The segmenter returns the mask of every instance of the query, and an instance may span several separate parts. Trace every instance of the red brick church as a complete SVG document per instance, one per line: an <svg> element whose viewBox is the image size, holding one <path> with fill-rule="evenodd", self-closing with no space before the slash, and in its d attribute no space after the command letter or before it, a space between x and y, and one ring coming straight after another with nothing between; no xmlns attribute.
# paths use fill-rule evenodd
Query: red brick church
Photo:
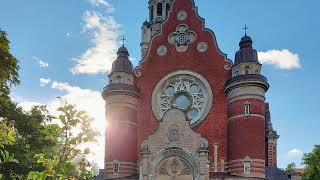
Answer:
<svg viewBox="0 0 320 180"><path fill-rule="evenodd" d="M239 51L236 52L234 61L229 60L226 55L219 49L214 32L205 27L205 21L198 14L197 9L193 0L149 0L149 21L143 22L141 43L142 59L135 69L129 59L129 51L123 46L118 51L118 58L114 61L109 78L109 83L104 89L102 95L106 103L106 119L109 124L105 136L105 168L100 179L143 180L245 180L271 179L272 173L279 173L277 168L277 141L279 137L272 127L269 108L265 95L269 87L267 80L261 73L261 66L257 53L253 46L253 40L246 34L241 38Z"/></svg>

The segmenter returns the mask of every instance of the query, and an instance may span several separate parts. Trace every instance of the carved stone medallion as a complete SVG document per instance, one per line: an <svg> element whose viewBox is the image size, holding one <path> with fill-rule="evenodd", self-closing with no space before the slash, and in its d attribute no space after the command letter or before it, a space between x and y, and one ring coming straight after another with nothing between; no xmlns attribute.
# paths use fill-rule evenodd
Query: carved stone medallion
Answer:
<svg viewBox="0 0 320 180"><path fill-rule="evenodd" d="M164 46L160 46L157 50L157 54L160 56L163 56L167 54L167 47L163 45Z"/></svg>
<svg viewBox="0 0 320 180"><path fill-rule="evenodd" d="M201 42L197 45L197 49L199 53L200 51L202 53L207 51L208 47L207 43L203 42Z"/></svg>
<svg viewBox="0 0 320 180"><path fill-rule="evenodd" d="M180 21L184 21L187 17L187 12L183 10L182 10L180 11L179 11L177 15L177 19Z"/></svg>
<svg viewBox="0 0 320 180"><path fill-rule="evenodd" d="M171 125L173 126L169 127L168 132L169 130L168 134L168 138L169 142L177 142L181 141L181 137L182 135L180 131L178 126L176 125Z"/></svg>

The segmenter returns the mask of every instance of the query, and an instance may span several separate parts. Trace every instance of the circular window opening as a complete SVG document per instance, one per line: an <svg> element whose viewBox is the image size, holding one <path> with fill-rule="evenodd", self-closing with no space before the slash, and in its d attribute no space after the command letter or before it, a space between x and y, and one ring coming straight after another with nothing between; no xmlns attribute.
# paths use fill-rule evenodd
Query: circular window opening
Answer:
<svg viewBox="0 0 320 180"><path fill-rule="evenodd" d="M174 94L175 90L176 89L172 86L168 86L165 91L165 94L169 96L172 96Z"/></svg>
<svg viewBox="0 0 320 180"><path fill-rule="evenodd" d="M192 84L190 87L190 89L189 89L191 93L199 93L200 89L201 88L197 85L196 84Z"/></svg>
<svg viewBox="0 0 320 180"><path fill-rule="evenodd" d="M189 96L185 94L178 94L176 98L175 99L175 104L177 108L181 110L185 110L188 109L191 104L191 100Z"/></svg>
<svg viewBox="0 0 320 180"><path fill-rule="evenodd" d="M197 109L191 109L188 114L190 118L196 118L199 114L199 110Z"/></svg>

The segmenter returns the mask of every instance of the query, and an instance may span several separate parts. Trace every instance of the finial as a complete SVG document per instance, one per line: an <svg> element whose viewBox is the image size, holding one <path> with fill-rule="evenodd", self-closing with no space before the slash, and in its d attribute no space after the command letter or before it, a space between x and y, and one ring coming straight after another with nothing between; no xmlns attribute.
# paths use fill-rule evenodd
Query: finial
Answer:
<svg viewBox="0 0 320 180"><path fill-rule="evenodd" d="M247 32L248 28L246 24L245 23L245 27L241 29L244 29L245 31L245 36L247 36Z"/></svg>
<svg viewBox="0 0 320 180"><path fill-rule="evenodd" d="M123 44L122 47L125 47L125 39L126 41L125 36L123 36L122 39L121 39Z"/></svg>

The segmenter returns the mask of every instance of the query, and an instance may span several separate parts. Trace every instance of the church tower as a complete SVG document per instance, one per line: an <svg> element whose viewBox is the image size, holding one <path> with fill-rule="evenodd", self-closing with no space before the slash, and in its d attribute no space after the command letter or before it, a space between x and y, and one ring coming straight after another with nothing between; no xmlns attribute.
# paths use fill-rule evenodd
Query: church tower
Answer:
<svg viewBox="0 0 320 180"><path fill-rule="evenodd" d="M109 84L104 89L102 95L106 102L105 106L106 112L106 118L108 125L105 133L105 176L110 179L127 176L132 176L137 174L137 159L136 154L137 144L136 140L137 126L137 106L140 95L138 89L133 86L134 81L133 70L133 66L128 58L129 56L128 49L123 46L118 49L118 57L113 63L111 72L109 76Z"/></svg>
<svg viewBox="0 0 320 180"><path fill-rule="evenodd" d="M266 78L261 75L261 65L258 60L257 51L252 46L253 42L250 36L244 35L239 43L240 49L235 56L235 61L232 70L232 79L226 82L225 91L227 93L228 107L228 166L227 170L230 174L245 177L265 178L265 165L266 161L265 154L265 107L265 94L269 87L269 85Z"/></svg>
<svg viewBox="0 0 320 180"><path fill-rule="evenodd" d="M148 51L149 44L151 40L152 37L157 34L160 33L161 29L161 25L167 20L171 8L172 0L149 0L149 22L146 20L143 24L141 29L142 31L142 36L141 43L140 45L142 54L141 55L142 59L144 59L145 58Z"/></svg>
<svg viewBox="0 0 320 180"><path fill-rule="evenodd" d="M274 129L271 121L271 117L268 103L266 103L266 142L266 158L267 162L266 165L270 167L277 167L277 141L279 138L280 137Z"/></svg>

